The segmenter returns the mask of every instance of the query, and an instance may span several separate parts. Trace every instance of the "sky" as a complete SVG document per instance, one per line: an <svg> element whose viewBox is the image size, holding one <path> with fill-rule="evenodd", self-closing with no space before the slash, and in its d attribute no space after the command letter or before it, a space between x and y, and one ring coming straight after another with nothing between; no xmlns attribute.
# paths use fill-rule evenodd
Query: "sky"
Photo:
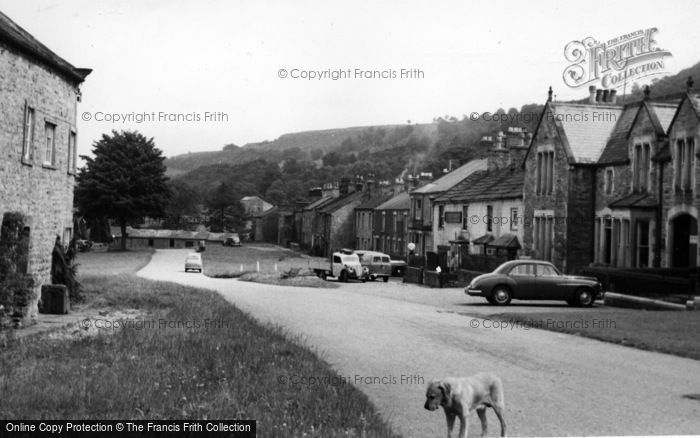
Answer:
<svg viewBox="0 0 700 438"><path fill-rule="evenodd" d="M545 102L550 85L557 100L587 97L587 87L571 88L563 80L564 69L571 64L563 54L568 43L590 37L602 42L643 29L655 28L655 45L672 53L663 58L663 69L671 75L700 61L700 27L696 24L700 1L598 1L576 2L552 1L330 1L120 0L0 0L0 10L74 66L94 69L82 86L82 100L78 105L78 154L89 154L93 142L112 130L136 130L153 139L166 156L219 149L226 145L272 140L284 133L355 126L432 122L434 117L464 115Z"/></svg>

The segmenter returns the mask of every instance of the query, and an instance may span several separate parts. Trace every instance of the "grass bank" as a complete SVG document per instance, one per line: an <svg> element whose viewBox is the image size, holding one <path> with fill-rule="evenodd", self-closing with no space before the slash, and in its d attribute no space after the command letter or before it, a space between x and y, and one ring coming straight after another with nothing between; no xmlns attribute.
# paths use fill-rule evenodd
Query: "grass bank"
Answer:
<svg viewBox="0 0 700 438"><path fill-rule="evenodd" d="M489 317L511 322L519 322L526 326L573 334L627 346L700 360L700 343L697 339L697 334L700 330L700 311L648 311L629 309L598 308L573 310L565 313L503 313L491 315Z"/></svg>
<svg viewBox="0 0 700 438"><path fill-rule="evenodd" d="M301 343L290 339L279 329L261 326L215 293L168 283L148 281L126 274L105 277L90 276L82 279L87 301L115 309L139 309L141 317L131 322L93 320L93 324L122 327L99 330L96 335L72 340L38 336L14 342L0 353L0 418L87 419L257 419L259 436L278 437L318 436L325 437L396 437L382 420L364 394L349 384L298 384L303 378L327 376L328 381L340 381L339 375Z"/></svg>

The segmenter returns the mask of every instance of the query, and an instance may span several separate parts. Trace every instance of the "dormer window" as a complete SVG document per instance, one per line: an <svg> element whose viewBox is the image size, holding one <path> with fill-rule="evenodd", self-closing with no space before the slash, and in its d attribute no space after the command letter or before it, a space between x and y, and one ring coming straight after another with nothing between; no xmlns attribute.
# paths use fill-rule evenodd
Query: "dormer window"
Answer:
<svg viewBox="0 0 700 438"><path fill-rule="evenodd" d="M650 160L651 148L649 143L639 143L634 145L633 156L633 192L647 192L650 187L649 181L650 177Z"/></svg>

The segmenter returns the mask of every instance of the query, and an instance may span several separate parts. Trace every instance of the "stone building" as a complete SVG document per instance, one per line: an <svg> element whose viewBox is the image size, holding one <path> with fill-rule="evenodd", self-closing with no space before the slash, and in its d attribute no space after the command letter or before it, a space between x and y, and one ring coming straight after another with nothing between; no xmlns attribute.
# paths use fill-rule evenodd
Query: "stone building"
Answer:
<svg viewBox="0 0 700 438"><path fill-rule="evenodd" d="M586 103L571 103L553 102L551 89L523 164L525 175L523 194L523 251L524 255L553 262L562 271L569 272L593 262L594 244L592 237L595 232L595 192L597 163L622 112L622 107L615 104L615 92L592 89L589 99Z"/></svg>
<svg viewBox="0 0 700 438"><path fill-rule="evenodd" d="M644 100L625 105L619 119L612 132L598 163L596 174L595 201L594 263L601 265L625 268L634 267L641 268L660 265L662 241L659 215L660 211L659 194L661 165L655 164L660 153L667 143L667 131L679 103L668 100L652 101L648 97Z"/></svg>
<svg viewBox="0 0 700 438"><path fill-rule="evenodd" d="M33 283L31 298L23 316L33 318L36 312L41 285L50 283L51 255L57 236L66 244L73 236L73 191L77 161L76 150L77 129L76 122L77 103L80 99L80 85L92 70L75 67L57 55L5 15L0 13L0 146L2 152L0 159L0 218L5 226L9 217L19 218L19 225L3 228L9 233L22 232L27 258L16 270L30 275Z"/></svg>
<svg viewBox="0 0 700 438"><path fill-rule="evenodd" d="M374 230L373 247L367 249L372 249L386 253L395 259L405 259L407 255L409 214L410 204L410 197L408 192L402 192L377 206L374 211Z"/></svg>

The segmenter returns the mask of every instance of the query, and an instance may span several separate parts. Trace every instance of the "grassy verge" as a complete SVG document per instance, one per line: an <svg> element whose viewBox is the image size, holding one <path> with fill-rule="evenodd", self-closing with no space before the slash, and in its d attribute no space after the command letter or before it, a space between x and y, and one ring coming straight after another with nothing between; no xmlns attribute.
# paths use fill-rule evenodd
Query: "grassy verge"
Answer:
<svg viewBox="0 0 700 438"><path fill-rule="evenodd" d="M154 252L151 248L141 250L113 251L100 250L78 253L77 262L79 264L78 271L81 277L94 275L101 276L106 275L129 274L135 273L149 263Z"/></svg>
<svg viewBox="0 0 700 438"><path fill-rule="evenodd" d="M582 309L564 313L531 313L527 314L505 313L489 316L501 320L519 322L527 326L578 335L613 343L700 360L700 343L697 339L697 334L700 330L700 311L645 311L629 309L607 309L603 312L598 312L594 309Z"/></svg>
<svg viewBox="0 0 700 438"><path fill-rule="evenodd" d="M339 378L328 365L300 343L290 340L278 329L261 326L215 293L162 282L153 282L122 274L113 276L82 278L87 301L114 308L140 309L143 315L139 323L113 330L101 330L97 335L78 339L51 340L47 337L34 337L12 343L0 353L0 418L169 419L257 419L259 436L280 437L316 436L321 437L395 436L380 418L364 394L351 385L296 385L288 383L294 376Z"/></svg>
<svg viewBox="0 0 700 438"><path fill-rule="evenodd" d="M273 245L258 243L251 243L240 247L208 246L206 251L202 253L205 275L216 278L237 278L246 281L277 285L324 288L337 288L338 285L321 280L312 275L308 275L309 269L326 263L326 259L304 257L293 251ZM297 272L301 275L291 278L280 278L282 274L291 270Z"/></svg>

